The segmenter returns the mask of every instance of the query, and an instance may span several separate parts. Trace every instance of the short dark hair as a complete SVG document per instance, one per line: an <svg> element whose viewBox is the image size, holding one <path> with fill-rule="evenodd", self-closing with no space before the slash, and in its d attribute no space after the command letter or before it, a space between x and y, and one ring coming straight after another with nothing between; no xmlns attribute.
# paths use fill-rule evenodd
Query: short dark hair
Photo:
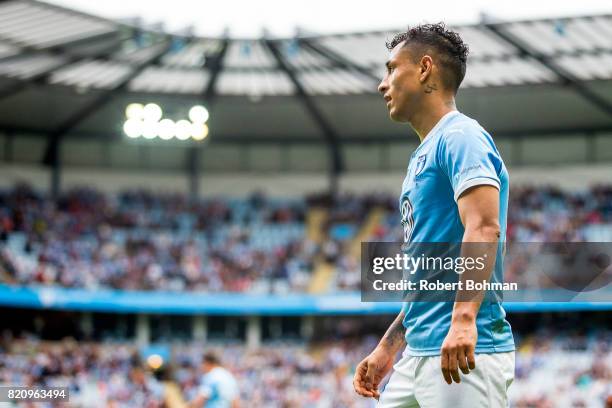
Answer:
<svg viewBox="0 0 612 408"><path fill-rule="evenodd" d="M385 44L390 51L400 43L405 42L404 46L411 45L416 45L421 47L423 51L430 49L437 54L439 58L439 62L444 68L443 78L444 84L447 88L452 90L456 93L465 75L467 58L469 51L468 47L462 40L459 34L451 30L447 29L444 23L440 22L435 24L426 24L418 25L412 28L408 27L407 31L396 34L391 41ZM420 55L414 59L420 59Z"/></svg>
<svg viewBox="0 0 612 408"><path fill-rule="evenodd" d="M211 364L216 365L220 365L220 359L217 354L211 351L209 351L204 354L202 358L202 362Z"/></svg>

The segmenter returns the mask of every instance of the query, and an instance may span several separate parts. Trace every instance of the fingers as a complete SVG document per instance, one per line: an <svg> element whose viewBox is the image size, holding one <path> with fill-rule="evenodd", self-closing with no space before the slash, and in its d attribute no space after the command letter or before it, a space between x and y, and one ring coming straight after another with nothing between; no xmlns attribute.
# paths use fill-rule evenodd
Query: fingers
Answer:
<svg viewBox="0 0 612 408"><path fill-rule="evenodd" d="M450 374L449 365L449 351L443 347L441 355L441 369L443 377L447 384L452 384L452 379Z"/></svg>
<svg viewBox="0 0 612 408"><path fill-rule="evenodd" d="M463 374L468 374L476 368L474 351L473 347L461 348L454 348L450 347L441 349L441 368L444 379L448 385L454 382L459 383L461 382L459 371L459 368Z"/></svg>
<svg viewBox="0 0 612 408"><path fill-rule="evenodd" d="M369 398L374 397L374 394L366 389L363 384L361 381L361 383L357 382L356 384L354 381L354 388L357 394L364 397Z"/></svg>
<svg viewBox="0 0 612 408"><path fill-rule="evenodd" d="M451 349L449 353L449 369L450 377L451 375L453 381L460 384L460 380L458 368L458 356L457 349Z"/></svg>
<svg viewBox="0 0 612 408"><path fill-rule="evenodd" d="M474 370L476 367L474 351L474 347L469 346L467 353L467 358L468 366L470 370Z"/></svg>
<svg viewBox="0 0 612 408"><path fill-rule="evenodd" d="M367 366L366 376L365 374L366 389L371 392L376 399L376 395L379 395L378 390L378 381L376 377L376 372L377 368L374 363L369 363Z"/></svg>
<svg viewBox="0 0 612 408"><path fill-rule="evenodd" d="M459 349L457 354L458 358L458 364L460 369L463 374L469 374L470 370L469 370L465 352L463 348Z"/></svg>
<svg viewBox="0 0 612 408"><path fill-rule="evenodd" d="M355 378L353 384L355 390L357 394L367 398L372 397L374 396L372 392L368 391L365 387L365 382L359 379Z"/></svg>
<svg viewBox="0 0 612 408"><path fill-rule="evenodd" d="M367 364L364 359L357 367L354 378L353 383L354 388L357 393L358 394L366 398L375 397L375 394L368 388L367 388L365 375L367 371Z"/></svg>

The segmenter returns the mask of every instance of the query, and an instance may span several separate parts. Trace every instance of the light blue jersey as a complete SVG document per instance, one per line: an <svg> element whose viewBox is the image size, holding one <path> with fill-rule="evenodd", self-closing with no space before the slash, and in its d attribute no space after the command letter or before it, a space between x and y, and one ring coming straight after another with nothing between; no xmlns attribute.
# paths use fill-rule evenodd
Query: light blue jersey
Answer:
<svg viewBox="0 0 612 408"><path fill-rule="evenodd" d="M231 373L223 367L215 367L204 376L200 389L200 393L207 399L205 406L208 408L229 408L232 406L232 402L238 397L238 387L236 381Z"/></svg>
<svg viewBox="0 0 612 408"><path fill-rule="evenodd" d="M460 195L469 188L478 185L493 185L499 190L500 198L499 222L501 229L500 247L505 240L508 199L508 172L490 135L474 120L456 111L444 115L411 156L400 199L400 208L404 230L404 241L410 243L442 242L453 243L462 243L464 230L458 210L457 201ZM406 354L416 356L439 355L442 344L449 330L453 306L453 302L406 302L404 306L407 347ZM510 325L505 319L505 312L500 303L483 302L477 317L478 338L475 353L490 353L514 351L514 343ZM501 251L498 251L495 271L490 281L503 281L502 260Z"/></svg>

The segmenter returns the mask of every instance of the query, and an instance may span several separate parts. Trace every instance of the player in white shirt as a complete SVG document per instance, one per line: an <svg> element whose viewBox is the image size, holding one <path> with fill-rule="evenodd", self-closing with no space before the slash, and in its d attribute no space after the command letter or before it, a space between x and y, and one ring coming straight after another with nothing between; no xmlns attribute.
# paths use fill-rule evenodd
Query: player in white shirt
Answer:
<svg viewBox="0 0 612 408"><path fill-rule="evenodd" d="M221 366L219 358L214 354L209 352L203 356L201 368L204 374L196 396L189 404L190 408L239 408L239 392L237 383L231 372Z"/></svg>

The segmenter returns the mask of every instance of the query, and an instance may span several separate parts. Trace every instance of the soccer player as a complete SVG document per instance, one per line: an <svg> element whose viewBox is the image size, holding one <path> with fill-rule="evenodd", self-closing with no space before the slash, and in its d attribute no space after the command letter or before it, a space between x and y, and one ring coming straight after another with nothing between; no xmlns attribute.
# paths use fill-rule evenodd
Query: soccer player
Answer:
<svg viewBox="0 0 612 408"><path fill-rule="evenodd" d="M501 271L501 248L505 239L508 196L508 173L492 138L476 121L457 111L455 103L455 95L465 75L468 49L458 34L439 23L419 25L395 36L387 46L391 55L386 64L387 73L377 89L384 96L391 120L409 123L421 141L410 159L400 198L401 221L404 228L404 241L408 243L439 242L462 243L462 256L467 242L488 243L495 249L485 269L487 281L493 269ZM405 302L402 309L377 346L357 367L354 379L354 388L359 395L378 399L378 408L401 407L443 408L450 407L504 407L508 406L507 391L514 377L514 340L501 303L484 301L479 294L469 302L453 298L446 302ZM394 369L384 390L378 388L382 379ZM396 353L405 346L402 358L394 365ZM504 279L493 274L495 281Z"/></svg>
<svg viewBox="0 0 612 408"><path fill-rule="evenodd" d="M190 408L199 408L203 407L210 408L239 408L238 395L238 388L237 383L232 374L226 369L222 367L219 358L213 352L208 352L203 356L201 368L204 374L200 388L194 400L189 404Z"/></svg>

